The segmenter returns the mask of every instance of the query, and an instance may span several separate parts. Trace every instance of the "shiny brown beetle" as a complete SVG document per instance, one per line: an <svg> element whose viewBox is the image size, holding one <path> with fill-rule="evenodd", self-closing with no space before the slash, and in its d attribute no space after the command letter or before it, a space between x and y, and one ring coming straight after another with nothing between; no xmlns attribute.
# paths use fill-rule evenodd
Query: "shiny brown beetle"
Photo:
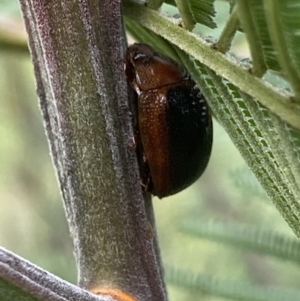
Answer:
<svg viewBox="0 0 300 301"><path fill-rule="evenodd" d="M150 172L147 190L160 198L174 194L188 187L199 178L206 168L210 157L212 145L212 121L207 102L188 73L173 60L155 51L149 46L145 44L134 44L127 49L125 68L127 78L137 95L138 129L143 150L146 159L144 163Z"/></svg>

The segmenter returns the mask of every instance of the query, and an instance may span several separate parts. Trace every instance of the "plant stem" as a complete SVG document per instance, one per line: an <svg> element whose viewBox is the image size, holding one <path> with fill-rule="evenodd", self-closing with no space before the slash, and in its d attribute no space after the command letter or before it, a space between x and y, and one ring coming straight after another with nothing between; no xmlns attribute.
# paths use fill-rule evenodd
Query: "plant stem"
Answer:
<svg viewBox="0 0 300 301"><path fill-rule="evenodd" d="M34 64L40 102L51 151L61 188L71 233L74 243L76 260L79 273L79 283L81 287L94 292L106 288L124 291L139 300L157 301L166 300L165 292L155 238L155 232L150 229L156 227L150 220L152 205L146 210L140 183L135 149L132 145L133 134L132 119L128 102L128 88L123 67L126 44L119 0L85 0L79 1L67 0L63 1L47 0L22 0L21 3Z"/></svg>
<svg viewBox="0 0 300 301"><path fill-rule="evenodd" d="M281 7L278 1L272 1L266 0L264 4L266 11L267 22L271 38L275 48L277 50L276 53L281 67L284 73L287 77L292 87L295 94L295 101L300 103L300 77L290 56L286 41L286 36L284 33L280 20Z"/></svg>
<svg viewBox="0 0 300 301"><path fill-rule="evenodd" d="M241 0L237 0L237 4L236 4L240 21L242 25L242 27L245 32L248 42L250 49L252 60L253 67L251 71L254 75L258 77L262 77L267 70L263 54L263 50L261 45L259 36L257 32L254 20L252 15L251 4L247 1Z"/></svg>
<svg viewBox="0 0 300 301"><path fill-rule="evenodd" d="M239 25L239 20L238 15L237 6L235 5L232 11L229 19L226 23L224 28L215 46L221 53L225 53L230 50L231 44Z"/></svg>
<svg viewBox="0 0 300 301"><path fill-rule="evenodd" d="M175 0L175 1L183 22L184 28L190 31L192 31L196 23L195 21L189 5L189 1L185 0Z"/></svg>

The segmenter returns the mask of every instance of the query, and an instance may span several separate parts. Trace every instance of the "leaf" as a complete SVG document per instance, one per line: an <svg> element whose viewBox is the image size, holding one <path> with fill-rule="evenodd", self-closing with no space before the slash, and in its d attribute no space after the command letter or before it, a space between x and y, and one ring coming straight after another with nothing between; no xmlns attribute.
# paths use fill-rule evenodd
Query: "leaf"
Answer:
<svg viewBox="0 0 300 301"><path fill-rule="evenodd" d="M216 28L217 26L213 19L215 16L214 1L216 0L188 0L189 4L195 20L198 23L205 25L210 28ZM166 0L165 3L175 6L176 6L174 0Z"/></svg>
<svg viewBox="0 0 300 301"><path fill-rule="evenodd" d="M216 117L224 127L250 168L257 178L281 214L286 220L298 237L300 234L299 224L300 220L300 210L298 201L299 197L299 188L296 180L299 176L297 172L291 168L283 168L291 164L287 152L290 152L297 157L297 150L290 145L287 151L283 146L282 139L286 140L285 145L289 144L289 136L282 137L278 131L288 125L277 119L256 101L245 94L240 92L239 89L227 81L218 77L216 74L203 65L198 61L194 61L196 72L187 57L185 64L207 98ZM280 125L273 123L272 118L275 118Z"/></svg>
<svg viewBox="0 0 300 301"><path fill-rule="evenodd" d="M281 301L285 300L296 301L300 301L300 291L292 289L286 289L274 286L264 287L256 285L252 285L242 282L228 281L213 277L208 276L182 269L170 268L166 267L166 278L168 282L174 285L182 287L193 291L199 295L199 293L204 293L225 298L229 298L230 300L245 301Z"/></svg>
<svg viewBox="0 0 300 301"><path fill-rule="evenodd" d="M281 70L271 40L267 24L263 2L264 1L258 0L252 0L248 1L237 1L238 11L242 28L245 33L250 46L251 53L254 66L254 69L263 68L261 75L268 69L274 70L280 72ZM264 65L260 67L257 66L260 64Z"/></svg>
<svg viewBox="0 0 300 301"><path fill-rule="evenodd" d="M266 1L254 0L245 1L241 0L237 0L238 11L242 28L246 35L249 45L253 62L253 72L258 76L262 76L268 68L269 69L282 73L289 81L293 89L295 96L295 101L300 103L300 73L299 69L300 65L300 37L299 33L300 27L300 22L298 17L300 13L300 3L296 0L279 1L267 0Z"/></svg>
<svg viewBox="0 0 300 301"><path fill-rule="evenodd" d="M195 236L198 238L203 238L229 245L230 246L242 248L246 250L251 250L255 252L291 261L300 265L300 244L299 240L283 234L281 234L270 229L263 229L260 227L240 224L231 222L225 223L213 221L186 220L180 228L185 233Z"/></svg>
<svg viewBox="0 0 300 301"><path fill-rule="evenodd" d="M298 0L280 1L277 0L278 6L280 13L280 20L279 22L282 26L283 30L283 34L285 38L289 52L289 54L293 64L295 65L295 69L299 77L300 73L300 20L299 16L300 12L300 3Z"/></svg>

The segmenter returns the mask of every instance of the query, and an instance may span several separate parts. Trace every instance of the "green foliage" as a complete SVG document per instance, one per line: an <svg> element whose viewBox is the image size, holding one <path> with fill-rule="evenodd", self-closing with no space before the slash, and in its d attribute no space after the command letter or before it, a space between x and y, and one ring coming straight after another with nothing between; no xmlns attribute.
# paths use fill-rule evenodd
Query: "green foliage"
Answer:
<svg viewBox="0 0 300 301"><path fill-rule="evenodd" d="M296 234L299 235L299 207L298 209L299 190L293 170L293 168L284 168L290 165L287 153L289 150L295 157L299 154L292 144L289 144L292 139L289 134L290 132L290 127L279 119L275 115L268 111L254 99L243 93L235 86L219 77L214 72L195 61L196 67L200 69L201 77L197 77L198 83L207 97L212 100L213 110L217 118L227 131L241 153L247 163L279 210ZM286 133L281 135L281 131ZM286 145L288 149L284 148Z"/></svg>
<svg viewBox="0 0 300 301"><path fill-rule="evenodd" d="M232 300L243 301L277 301L288 300L299 301L300 299L299 291L290 289L291 290L275 287L264 287L256 285L251 285L246 283L226 281L224 280L199 274L195 275L188 271L180 269L169 269L166 275L167 279L174 285L181 286L189 289L195 293L195 297L193 298L200 300L199 293L207 293L213 296L216 296Z"/></svg>
<svg viewBox="0 0 300 301"><path fill-rule="evenodd" d="M249 251L255 251L255 252L291 261L297 264L300 264L300 242L296 239L269 229L264 229L260 227L240 224L236 223L224 223L212 220L208 221L188 220L183 223L182 230L188 234L193 235L198 238L206 238L210 240L223 243L230 246L242 248Z"/></svg>
<svg viewBox="0 0 300 301"><path fill-rule="evenodd" d="M215 11L213 3L214 3L214 0L189 0L191 1L186 1L190 7L193 17L196 22L207 26L211 28L216 28L216 24L213 19L215 15ZM174 0L168 0L164 2L166 3L174 6L176 5Z"/></svg>
<svg viewBox="0 0 300 301"><path fill-rule="evenodd" d="M300 217L298 201L299 197L299 188L297 179L299 179L299 146L298 141L292 135L299 133L299 131L295 131L288 123L283 121L272 112L261 105L257 100L238 88L236 84L231 82L219 75L213 70L198 60L192 60L182 51L175 48L171 51L172 47L167 45L166 41L143 28L139 24L134 25L132 21L128 20L128 27L139 40L145 41L160 50L162 49L173 57L179 59L191 73L209 102L215 116L224 127L243 156L245 160L279 210L296 234L300 237L300 229L299 227ZM245 87L247 84L247 77L244 80ZM218 70L220 74L224 70ZM187 32L187 39L190 34ZM236 68L241 68L238 64ZM174 49L177 54L174 55Z"/></svg>
<svg viewBox="0 0 300 301"><path fill-rule="evenodd" d="M136 39L149 44L157 50L170 56L186 67L197 83L210 104L214 116L224 128L273 203L296 235L300 238L300 209L299 205L300 193L299 185L300 181L300 125L296 120L300 120L299 104L300 100L299 58L300 2L295 0L287 1L278 1L239 0L232 2L231 13L220 37L220 41L213 42L207 37L202 39L186 30L179 29L163 15L164 9L160 15L141 6L139 7L127 1L124 6L127 28ZM186 221L184 230L200 238L206 238L283 259L299 262L298 245L297 241L273 231L233 224L210 224ZM298 300L300 291L257 288L238 283L232 285L218 279L223 291L218 293L218 285L206 285L214 282L204 276L192 276L190 272L175 269L176 271L169 272L167 277L171 283L215 295L238 300ZM243 61L237 61L229 53L225 56L220 56L218 49L223 52L230 51L233 38L239 28L245 33L251 54L250 69ZM203 16L203 11L190 0L189 4L193 15L197 22L213 28L213 23L206 22L209 19L214 20L214 9L206 9L209 18ZM255 194L261 199L263 193ZM291 93L282 87L289 87ZM173 1L165 1L173 5ZM281 113L287 109L286 114Z"/></svg>

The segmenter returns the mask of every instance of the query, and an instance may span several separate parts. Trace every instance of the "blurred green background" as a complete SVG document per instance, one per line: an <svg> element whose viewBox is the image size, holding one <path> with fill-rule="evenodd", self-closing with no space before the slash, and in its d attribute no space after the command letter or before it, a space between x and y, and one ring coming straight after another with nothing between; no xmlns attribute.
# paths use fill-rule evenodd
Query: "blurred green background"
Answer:
<svg viewBox="0 0 300 301"><path fill-rule="evenodd" d="M69 234L60 194L45 135L37 98L35 91L35 83L32 64L28 53L16 45L15 49L2 47L2 37L7 35L16 39L26 39L18 1L8 1L0 0L0 207L0 245L20 255L64 279L76 283L76 270L72 250L72 244ZM164 263L169 266L186 268L192 271L225 279L243 281L264 285L275 285L298 288L300 280L299 267L289 262L271 258L203 239L197 239L180 231L180 227L185 220L194 219L204 221L212 220L248 224L275 230L293 236L291 231L251 174L243 160L222 128L215 121L214 126L214 142L213 151L209 165L204 175L188 189L172 197L161 200L153 198L161 251ZM187 300L196 296L192 293L169 285L170 300ZM247 55L247 48L243 35L237 35L234 48L238 56L243 57ZM221 2L218 6L217 21L222 24L228 15L228 5ZM205 34L217 36L221 30L208 31L203 27L199 27L199 31ZM200 300L222 300L216 297L202 296Z"/></svg>

